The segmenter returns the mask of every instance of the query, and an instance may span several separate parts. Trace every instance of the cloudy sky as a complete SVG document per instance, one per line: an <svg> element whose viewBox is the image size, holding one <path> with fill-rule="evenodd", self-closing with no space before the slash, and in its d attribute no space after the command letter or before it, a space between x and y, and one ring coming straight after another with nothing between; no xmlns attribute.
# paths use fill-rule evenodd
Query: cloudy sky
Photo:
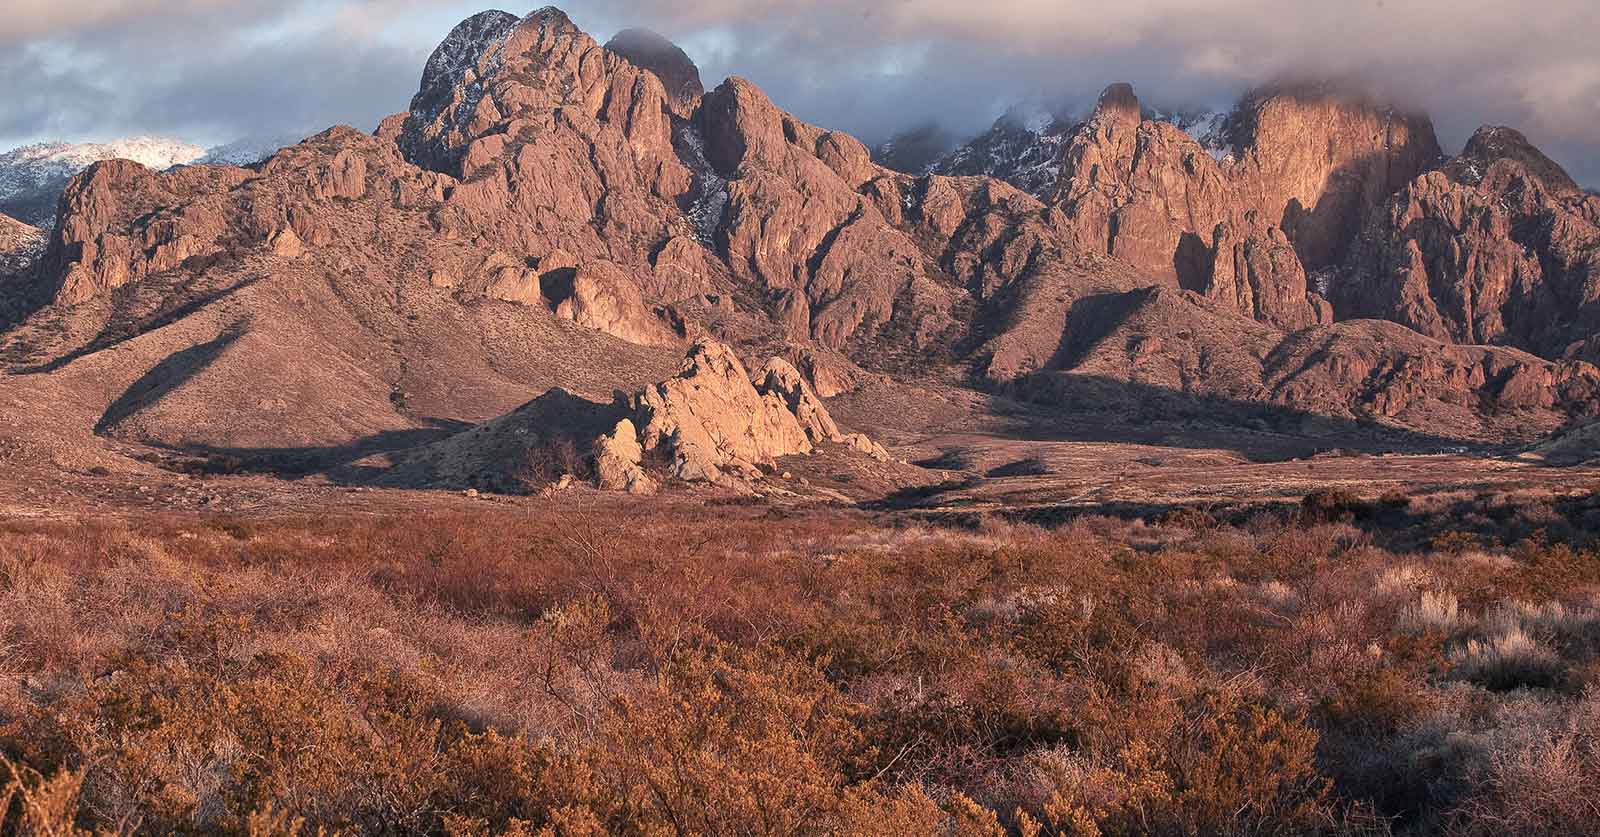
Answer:
<svg viewBox="0 0 1600 837"><path fill-rule="evenodd" d="M959 132L977 131L1017 99L1036 96L1088 103L1108 81L1131 80L1146 101L1163 106L1216 105L1230 101L1251 84L1288 74L1347 78L1433 115L1448 150L1455 150L1479 123L1509 124L1520 128L1589 186L1600 186L1600 21L1592 0L1547 0L1525 4L1491 0L1131 0L733 0L571 0L565 8L578 24L603 41L624 25L646 25L676 39L700 64L709 87L730 73L754 79L782 106L823 125L850 130L870 142L931 118ZM370 129L382 116L405 108L427 55L455 22L490 5L456 0L2 0L0 21L0 148L38 139L106 139L135 133L169 135L208 145L251 135L307 132L342 122ZM524 14L533 6L501 3L498 7Z"/></svg>

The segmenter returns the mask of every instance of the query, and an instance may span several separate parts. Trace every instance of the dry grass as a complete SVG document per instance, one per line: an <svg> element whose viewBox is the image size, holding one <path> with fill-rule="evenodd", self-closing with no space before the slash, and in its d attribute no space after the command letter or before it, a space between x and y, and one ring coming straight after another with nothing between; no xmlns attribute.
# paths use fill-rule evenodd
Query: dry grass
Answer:
<svg viewBox="0 0 1600 837"><path fill-rule="evenodd" d="M1084 519L1054 530L989 521L972 532L902 525L845 512L786 512L760 507L565 510L545 504L516 511L302 520L194 518L0 527L0 831L327 833L767 834L1593 832L1599 637L1587 552L1530 542L1483 561L1456 550L1390 555L1346 523L1259 516L1244 527Z"/></svg>

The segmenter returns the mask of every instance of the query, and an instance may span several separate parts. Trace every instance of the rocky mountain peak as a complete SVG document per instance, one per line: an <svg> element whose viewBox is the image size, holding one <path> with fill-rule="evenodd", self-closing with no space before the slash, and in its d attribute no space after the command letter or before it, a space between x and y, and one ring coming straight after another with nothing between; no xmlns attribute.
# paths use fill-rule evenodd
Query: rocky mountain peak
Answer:
<svg viewBox="0 0 1600 837"><path fill-rule="evenodd" d="M618 33L604 46L607 50L622 56L635 65L650 71L660 79L674 104L686 112L706 92L698 68L690 57L674 43L656 32L640 28L629 28Z"/></svg>
<svg viewBox="0 0 1600 837"><path fill-rule="evenodd" d="M1554 193L1561 194L1580 192L1578 185L1562 167L1540 151L1520 131L1504 126L1483 126L1478 129L1468 141L1462 153L1451 165L1452 173L1458 175L1464 182L1475 185L1485 177L1493 164L1501 160L1516 161Z"/></svg>
<svg viewBox="0 0 1600 837"><path fill-rule="evenodd" d="M490 12L462 23L431 57L411 110L372 136L335 128L252 167L192 166L156 173L134 164L103 163L76 179L62 200L62 225L37 275L52 307L15 341L34 360L98 351L95 335L154 330L152 364L192 344L219 353L173 396L168 417L136 405L96 422L130 436L280 446L276 417L248 413L270 397L214 405L203 398L251 379L261 350L316 362L274 366L360 388L363 435L410 427L423 415L482 420L526 400L530 387L579 382L588 394L631 388L676 348L705 335L765 355L780 344L867 374L938 375L964 364L1046 400L1074 374L1345 414L1372 408L1372 364L1345 363L1352 356L1445 357L1443 344L1402 328L1339 328L1350 309L1326 272L1364 221L1385 218L1389 185L1432 173L1431 127L1388 110L1295 96L1249 99L1250 143L1220 160L1193 135L1212 122L1144 112L1131 86L1109 86L1088 123L1021 121L1042 168L1059 164L1061 186L1041 200L990 177L907 176L879 167L857 139L801 121L737 76L704 95L686 119L658 72L602 47L554 9L519 18ZM1405 403L1491 404L1477 395L1497 375L1449 377L1420 365ZM781 364L750 385L798 421L811 401ZM297 419L295 445L350 443L343 411ZM1555 244L1510 239L1535 225L1507 223L1484 234L1535 251L1571 250L1575 278L1592 251L1567 234ZM1574 371L1569 395L1537 390L1518 401L1547 411L1582 408L1590 380ZM651 415L635 410L611 452L649 450ZM1299 352L1290 336L1324 329L1337 350ZM741 382L725 354L703 346L694 356ZM50 329L50 316L82 320L65 337ZM229 351L238 313L249 349ZM167 329L195 312L209 325ZM418 347L391 364L386 346ZM1555 368L1519 361L1533 377ZM1478 353L1451 354L1464 370ZM194 432L189 407L210 423ZM110 331L92 317L119 317ZM290 328L312 315L318 328ZM1215 327L1190 329L1198 315Z"/></svg>
<svg viewBox="0 0 1600 837"><path fill-rule="evenodd" d="M439 140L446 127L441 121L453 121L472 112L485 93L486 79L497 66L492 57L521 21L514 15L499 11L487 11L470 17L455 27L433 53L425 66L420 88L410 104L410 117L400 143L410 159L431 168L447 170L458 156L461 150Z"/></svg>
<svg viewBox="0 0 1600 837"><path fill-rule="evenodd" d="M1119 121L1131 121L1136 124L1142 119L1142 112L1139 100L1131 83L1119 82L1107 86L1098 99L1093 118L1101 118Z"/></svg>

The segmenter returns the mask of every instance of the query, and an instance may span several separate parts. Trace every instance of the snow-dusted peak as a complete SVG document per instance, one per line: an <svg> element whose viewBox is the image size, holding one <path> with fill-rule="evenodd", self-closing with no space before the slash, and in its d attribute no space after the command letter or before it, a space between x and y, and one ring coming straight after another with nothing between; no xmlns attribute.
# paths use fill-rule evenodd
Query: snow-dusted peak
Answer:
<svg viewBox="0 0 1600 837"><path fill-rule="evenodd" d="M1072 118L1057 108L1048 107L1035 102L1024 102L1012 108L995 122L988 131L961 146L929 167L928 173L956 176L987 176L1005 181L1034 196L1043 197L1053 192L1059 177L1063 149L1076 124Z"/></svg>
<svg viewBox="0 0 1600 837"><path fill-rule="evenodd" d="M102 160L115 159L132 160L154 170L163 170L176 165L191 163L205 155L206 149L178 140L155 137L132 137L103 143L77 143L51 142L25 146L0 156L0 165L13 165L22 164L63 168L72 167L80 170Z"/></svg>
<svg viewBox="0 0 1600 837"><path fill-rule="evenodd" d="M433 52L426 65L419 90L410 103L409 116L399 142L407 158L418 165L447 171L458 160L460 151L438 141L437 137L456 121L466 122L486 92L486 78L501 65L500 50L523 20L503 11L489 11L474 15L456 26ZM550 12L544 9L529 16L533 18Z"/></svg>

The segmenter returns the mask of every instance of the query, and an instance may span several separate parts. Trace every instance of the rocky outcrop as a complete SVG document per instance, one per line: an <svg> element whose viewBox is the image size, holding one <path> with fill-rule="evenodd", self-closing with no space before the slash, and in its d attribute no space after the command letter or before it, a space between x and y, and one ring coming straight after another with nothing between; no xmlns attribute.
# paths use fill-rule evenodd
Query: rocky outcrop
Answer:
<svg viewBox="0 0 1600 837"><path fill-rule="evenodd" d="M637 429L631 420L625 418L620 420L611 432L596 439L593 446L595 476L598 487L605 490L624 491L634 494L652 494L659 488L658 483L647 474L643 466L644 452L639 440Z"/></svg>
<svg viewBox="0 0 1600 837"><path fill-rule="evenodd" d="M438 203L450 181L407 165L392 148L348 127L336 127L278 154L255 169L220 166L190 166L157 173L131 161L115 160L95 164L68 184L61 200L61 219L44 260L44 273L54 288L53 302L74 305L147 277L181 269L198 273L258 251L291 260L334 242L351 215L350 208L371 198L390 211L413 211Z"/></svg>
<svg viewBox="0 0 1600 837"><path fill-rule="evenodd" d="M777 357L768 362L754 381L731 348L708 339L694 343L679 374L637 393L627 400L628 419L595 443L601 488L633 490L647 478L642 470L646 456L666 462L669 475L675 479L730 485L756 480L780 457L809 454L821 443L843 444L885 461L889 454L863 435L845 435L793 365Z"/></svg>
<svg viewBox="0 0 1600 837"><path fill-rule="evenodd" d="M730 477L751 479L760 476L759 466L771 463L776 457L810 453L814 445L797 416L778 395L765 393L754 386L748 372L730 348L714 342L701 340L692 347L679 375L636 393L631 402L643 451L663 451L670 459L670 474L679 479L718 482Z"/></svg>
<svg viewBox="0 0 1600 837"><path fill-rule="evenodd" d="M670 345L679 339L647 307L638 285L619 266L598 259L576 269L571 281L570 295L557 301L555 312L557 316L639 345Z"/></svg>
<svg viewBox="0 0 1600 837"><path fill-rule="evenodd" d="M1512 130L1486 127L1474 136L1465 153L1440 170L1416 178L1394 195L1352 254L1348 273L1333 296L1339 316L1389 319L1438 339L1467 344L1513 345L1546 357L1595 357L1586 343L1600 328L1600 199L1580 193L1567 175Z"/></svg>
<svg viewBox="0 0 1600 837"><path fill-rule="evenodd" d="M247 170L222 167L188 167L159 175L132 161L114 160L95 164L68 184L61 200L60 223L54 233L46 260L46 271L58 278L57 303L71 305L153 274L179 267L190 259L216 256L227 250L229 227L223 193L249 178ZM263 241L281 225L260 236Z"/></svg>

